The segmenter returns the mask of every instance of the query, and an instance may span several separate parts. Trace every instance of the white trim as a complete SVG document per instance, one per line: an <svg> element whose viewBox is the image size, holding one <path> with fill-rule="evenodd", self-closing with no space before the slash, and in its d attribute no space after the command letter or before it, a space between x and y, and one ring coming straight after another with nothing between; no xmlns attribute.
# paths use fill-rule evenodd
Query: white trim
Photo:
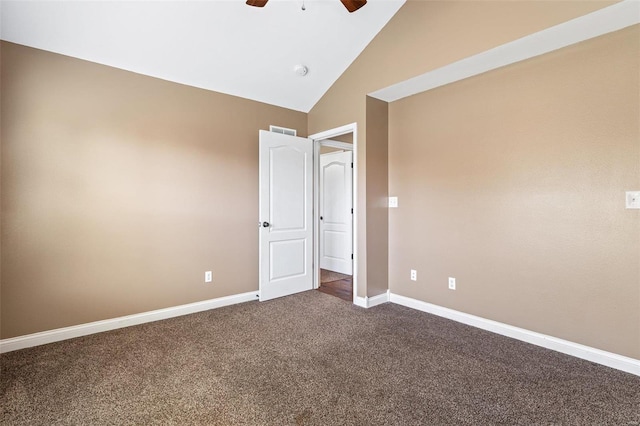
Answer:
<svg viewBox="0 0 640 426"><path fill-rule="evenodd" d="M631 26L640 23L640 2L636 0L625 0L588 14L532 34L483 52L452 63L399 83L392 85L369 94L368 95L387 102L391 102L438 87L534 57L574 44Z"/></svg>
<svg viewBox="0 0 640 426"><path fill-rule="evenodd" d="M388 301L486 330L593 362L640 376L640 360L631 358L546 335L468 314L425 302L388 292L369 298L354 296L354 304L364 308L373 307ZM250 301L257 300L258 292L249 292L240 294L126 316L22 336L0 340L0 354L26 348L83 336L116 329L175 317Z"/></svg>
<svg viewBox="0 0 640 426"><path fill-rule="evenodd" d="M390 292L390 301L394 303L449 319L499 334L549 349L563 353L640 376L640 360L638 360L554 337L465 313L396 294Z"/></svg>
<svg viewBox="0 0 640 426"><path fill-rule="evenodd" d="M105 320L88 323L31 334L7 339L0 340L0 353L8 352L78 337L155 321L176 317L245 302L257 300L259 292L253 291L214 299L136 314Z"/></svg>
<svg viewBox="0 0 640 426"><path fill-rule="evenodd" d="M320 145L323 146L341 149L344 150L353 151L353 145L349 143L337 141L329 140L320 140Z"/></svg>
<svg viewBox="0 0 640 426"><path fill-rule="evenodd" d="M331 129L310 135L308 138L315 140L322 140L329 139L333 137L339 136L353 132L355 133L357 130L357 121L352 123L348 124L332 129ZM354 136L354 146L356 141Z"/></svg>
<svg viewBox="0 0 640 426"><path fill-rule="evenodd" d="M319 230L317 213L319 204L319 159L320 145L321 141L345 134L352 133L352 137L353 143L351 144L353 155L352 161L354 165L352 182L353 188L352 195L353 217L353 226L352 230L353 234L353 272L352 276L353 288L353 303L359 306L366 307L366 299L357 297L358 283L358 208L357 204L358 184L358 164L357 157L358 142L357 121L340 127L313 134L308 137L314 141L314 288L318 288L319 284Z"/></svg>
<svg viewBox="0 0 640 426"><path fill-rule="evenodd" d="M367 307L369 308L374 307L381 304L389 302L390 298L390 293L388 289L387 291L379 295L372 297L367 297Z"/></svg>
<svg viewBox="0 0 640 426"><path fill-rule="evenodd" d="M320 286L320 271L319 240L320 236L319 225L319 208L320 198L319 194L320 190L320 186L319 182L320 178L320 165L319 161L320 157L320 143L313 139L313 220L313 288L317 290Z"/></svg>
<svg viewBox="0 0 640 426"><path fill-rule="evenodd" d="M379 295L372 297L355 297L354 304L360 307L365 308L371 308L379 305L385 303L389 302L390 296L390 292L388 289L387 291Z"/></svg>
<svg viewBox="0 0 640 426"><path fill-rule="evenodd" d="M353 303L357 306L364 308L367 308L367 298L365 297L354 296L354 301Z"/></svg>

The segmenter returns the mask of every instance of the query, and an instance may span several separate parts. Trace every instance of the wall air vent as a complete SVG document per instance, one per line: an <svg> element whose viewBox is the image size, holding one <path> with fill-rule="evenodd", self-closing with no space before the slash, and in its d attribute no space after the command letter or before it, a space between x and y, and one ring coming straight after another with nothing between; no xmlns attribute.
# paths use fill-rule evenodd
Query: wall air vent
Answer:
<svg viewBox="0 0 640 426"><path fill-rule="evenodd" d="M270 129L269 127L270 132L278 133L293 136L297 136L297 132L295 129L291 129L272 125L270 125Z"/></svg>

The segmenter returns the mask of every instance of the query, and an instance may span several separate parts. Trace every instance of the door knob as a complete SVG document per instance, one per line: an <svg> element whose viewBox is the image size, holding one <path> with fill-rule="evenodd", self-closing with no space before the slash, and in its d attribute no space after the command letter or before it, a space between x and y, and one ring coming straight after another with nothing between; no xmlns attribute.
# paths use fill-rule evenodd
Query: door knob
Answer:
<svg viewBox="0 0 640 426"><path fill-rule="evenodd" d="M264 226L265 228L270 226L269 222L263 222L262 224L263 228Z"/></svg>
<svg viewBox="0 0 640 426"><path fill-rule="evenodd" d="M320 216L320 220L323 220L323 216Z"/></svg>

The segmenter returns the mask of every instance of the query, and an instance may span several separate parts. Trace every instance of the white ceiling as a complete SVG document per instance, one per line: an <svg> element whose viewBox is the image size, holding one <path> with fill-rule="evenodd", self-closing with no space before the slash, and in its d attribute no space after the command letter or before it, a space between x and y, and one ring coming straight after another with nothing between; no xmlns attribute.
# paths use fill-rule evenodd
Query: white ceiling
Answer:
<svg viewBox="0 0 640 426"><path fill-rule="evenodd" d="M305 0L306 11L301 10L302 0L272 0L263 8L249 7L241 0L179 1L62 1L2 0L0 7L0 37L4 40L171 81L255 100L304 112L308 112L398 10L406 0L370 0L362 9L350 14L338 0ZM293 72L296 64L305 64L310 70L304 78Z"/></svg>

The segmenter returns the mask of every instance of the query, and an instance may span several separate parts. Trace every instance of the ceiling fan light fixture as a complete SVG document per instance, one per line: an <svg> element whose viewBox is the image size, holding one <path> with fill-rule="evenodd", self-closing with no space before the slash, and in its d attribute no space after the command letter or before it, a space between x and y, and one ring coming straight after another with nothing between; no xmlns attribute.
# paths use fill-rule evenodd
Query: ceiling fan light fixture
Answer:
<svg viewBox="0 0 640 426"><path fill-rule="evenodd" d="M247 5L257 7L264 7L266 4L268 0L247 0L246 3Z"/></svg>
<svg viewBox="0 0 640 426"><path fill-rule="evenodd" d="M362 7L367 3L367 0L340 0L345 7L349 12L350 13L352 13L356 11Z"/></svg>
<svg viewBox="0 0 640 426"><path fill-rule="evenodd" d="M340 0L346 9L351 13L355 12L367 3L367 0ZM250 6L259 7L264 7L269 0L246 0L246 4ZM304 4L304 0L303 1L301 10L302 8L303 12L306 8Z"/></svg>

